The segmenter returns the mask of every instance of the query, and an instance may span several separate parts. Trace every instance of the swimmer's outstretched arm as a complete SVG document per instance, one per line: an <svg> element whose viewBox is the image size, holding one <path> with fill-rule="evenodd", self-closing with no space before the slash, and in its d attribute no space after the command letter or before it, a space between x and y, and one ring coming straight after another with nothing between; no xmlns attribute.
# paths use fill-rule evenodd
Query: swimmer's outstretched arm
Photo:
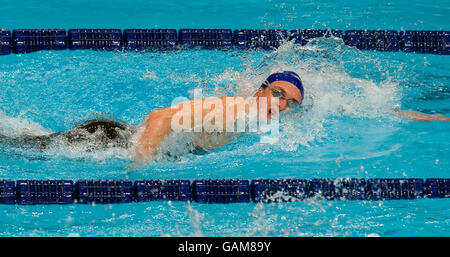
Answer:
<svg viewBox="0 0 450 257"><path fill-rule="evenodd" d="M415 121L425 121L423 122L432 121L450 121L450 117L445 116L441 114L435 114L431 115L418 112L411 111L407 111L397 110L397 109L393 111L396 115L408 118L409 119Z"/></svg>

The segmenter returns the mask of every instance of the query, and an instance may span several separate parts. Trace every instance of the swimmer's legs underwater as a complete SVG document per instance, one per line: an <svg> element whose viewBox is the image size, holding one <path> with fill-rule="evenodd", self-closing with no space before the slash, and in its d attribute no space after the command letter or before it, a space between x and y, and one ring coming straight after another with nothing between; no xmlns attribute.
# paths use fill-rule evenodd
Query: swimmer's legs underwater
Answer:
<svg viewBox="0 0 450 257"><path fill-rule="evenodd" d="M40 136L35 136L25 135L18 137L9 137L0 134L0 142L11 146L25 148L42 151L49 148L52 143L60 142L69 146L78 145L83 147L88 151L103 149L113 147L127 148L131 146L130 138L136 131L135 126L121 122L104 119L94 119L92 120L88 120L81 124L75 125L71 130Z"/></svg>
<svg viewBox="0 0 450 257"><path fill-rule="evenodd" d="M0 144L9 148L17 148L35 151L44 151L52 147L64 146L69 147L76 147L77 150L90 152L115 147L129 149L132 145L131 138L137 131L136 126L128 124L124 122L119 122L102 118L88 120L75 126L69 130L40 136L24 135L17 137L10 137L0 134ZM203 155L209 152L199 147L188 144L186 147L188 152L197 155ZM164 155L172 159L177 159L181 156L170 152L164 152Z"/></svg>

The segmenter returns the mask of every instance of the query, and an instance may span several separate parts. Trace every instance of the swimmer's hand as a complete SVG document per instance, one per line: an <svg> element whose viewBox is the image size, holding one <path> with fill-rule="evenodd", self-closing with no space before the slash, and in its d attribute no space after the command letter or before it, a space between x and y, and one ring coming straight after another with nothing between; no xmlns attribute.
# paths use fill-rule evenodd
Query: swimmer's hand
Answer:
<svg viewBox="0 0 450 257"><path fill-rule="evenodd" d="M393 111L396 115L408 118L409 119L415 121L429 122L430 121L450 121L450 117L445 116L441 114L435 114L431 115L418 112L411 111L407 111L397 110L397 109Z"/></svg>

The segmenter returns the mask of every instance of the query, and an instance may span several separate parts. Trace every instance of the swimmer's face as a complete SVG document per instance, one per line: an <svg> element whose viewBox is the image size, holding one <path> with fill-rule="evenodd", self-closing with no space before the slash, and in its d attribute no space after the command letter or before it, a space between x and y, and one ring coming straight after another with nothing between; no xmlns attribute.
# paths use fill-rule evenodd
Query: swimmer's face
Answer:
<svg viewBox="0 0 450 257"><path fill-rule="evenodd" d="M290 110L288 101L293 102L297 104L301 104L302 98L300 90L294 85L289 82L285 81L275 81L270 84L270 87L260 88L256 94L257 97L265 97L267 100L267 104L268 110L267 117L270 118L274 110L272 110L271 105L272 98L275 98L273 90L280 92L283 97L278 98L278 109L281 113L281 111Z"/></svg>

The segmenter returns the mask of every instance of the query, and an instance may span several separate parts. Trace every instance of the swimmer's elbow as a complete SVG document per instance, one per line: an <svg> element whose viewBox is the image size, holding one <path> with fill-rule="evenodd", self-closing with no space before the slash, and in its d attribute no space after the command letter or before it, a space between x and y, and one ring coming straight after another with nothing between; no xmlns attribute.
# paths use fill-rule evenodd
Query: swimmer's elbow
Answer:
<svg viewBox="0 0 450 257"><path fill-rule="evenodd" d="M147 115L147 119L144 125L142 133L139 137L137 146L135 150L136 160L139 162L147 162L151 161L157 150L166 136L171 130L170 123L171 115L163 109L153 111Z"/></svg>

